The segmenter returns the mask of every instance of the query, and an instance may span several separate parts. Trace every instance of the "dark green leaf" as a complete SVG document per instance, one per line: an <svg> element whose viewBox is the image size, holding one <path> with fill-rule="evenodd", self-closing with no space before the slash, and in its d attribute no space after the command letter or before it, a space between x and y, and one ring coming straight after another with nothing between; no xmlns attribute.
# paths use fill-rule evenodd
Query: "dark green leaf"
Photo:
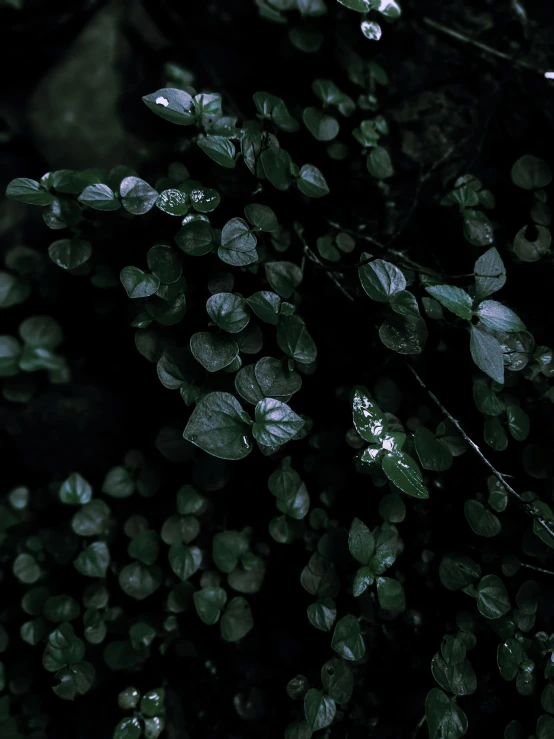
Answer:
<svg viewBox="0 0 554 739"><path fill-rule="evenodd" d="M219 328L233 334L241 331L248 323L250 319L250 314L245 308L245 302L243 298L231 293L222 292L214 295L209 298L206 304L206 308L209 315L212 320Z"/></svg>
<svg viewBox="0 0 554 739"><path fill-rule="evenodd" d="M395 451L385 453L382 462L382 468L389 480L395 484L403 492L417 498L429 498L429 493L422 481L422 477L421 472L415 460L407 454L401 451Z"/></svg>
<svg viewBox="0 0 554 739"><path fill-rule="evenodd" d="M282 316L278 325L277 332L277 341L279 346L284 353L291 358L302 364L309 364L315 361L317 354L317 348L304 323L298 316L293 315L291 316Z"/></svg>
<svg viewBox="0 0 554 739"><path fill-rule="evenodd" d="M178 125L192 125L196 120L196 116L192 97L186 92L182 90L170 88L163 88L155 92L142 98L143 102L155 113L166 120Z"/></svg>
<svg viewBox="0 0 554 739"><path fill-rule="evenodd" d="M243 420L244 414L242 407L234 397L228 393L216 392L207 395L199 401L188 422L184 432L184 438L201 448L208 453L223 459L241 459L248 455L252 449L249 425Z"/></svg>
<svg viewBox="0 0 554 739"><path fill-rule="evenodd" d="M341 656L346 660L355 661L363 658L365 651L365 646L363 638L360 632L360 626L358 621L354 616L349 614L340 619L335 628L332 640L332 648Z"/></svg>
<svg viewBox="0 0 554 739"><path fill-rule="evenodd" d="M283 261L277 262L268 262L264 265L266 276L272 288L283 298L287 299L291 298L296 288L300 285L303 276L299 267L291 262Z"/></svg>
<svg viewBox="0 0 554 739"><path fill-rule="evenodd" d="M470 320L472 316L472 300L468 293L460 288L447 285L434 285L436 286L425 287L426 291L430 294L445 307L463 319Z"/></svg>
<svg viewBox="0 0 554 739"><path fill-rule="evenodd" d="M190 340L190 349L195 359L209 372L216 372L230 365L237 356L239 350L236 342L230 337L224 335L214 334L206 332L200 332L193 335Z"/></svg>
<svg viewBox="0 0 554 739"><path fill-rule="evenodd" d="M101 184L94 184L85 188L79 197L80 202L95 210L108 211L118 210L122 206L116 195L107 185Z"/></svg>
<svg viewBox="0 0 554 739"><path fill-rule="evenodd" d="M335 717L336 709L335 701L331 698L315 688L311 688L307 693L304 699L304 713L307 721L312 731L316 731L330 725Z"/></svg>
<svg viewBox="0 0 554 739"><path fill-rule="evenodd" d="M261 444L268 446L282 445L294 437L304 426L304 421L286 404L273 398L267 398L258 402L255 409L255 421L252 430L255 439Z"/></svg>
<svg viewBox="0 0 554 739"><path fill-rule="evenodd" d="M472 357L476 365L491 378L500 384L504 384L504 360L502 348L498 340L483 330L476 326L471 326L470 349Z"/></svg>
<svg viewBox="0 0 554 739"><path fill-rule="evenodd" d="M129 212L135 215L141 215L146 213L154 207L158 198L158 192L146 182L137 177L130 176L123 179L120 184L120 193L123 207Z"/></svg>
<svg viewBox="0 0 554 739"><path fill-rule="evenodd" d="M363 289L373 300L380 302L388 302L391 297L397 293L404 290L406 286L406 280L402 272L393 264L380 259L376 259L359 268L358 272ZM369 255L362 253L362 260Z"/></svg>
<svg viewBox="0 0 554 739"><path fill-rule="evenodd" d="M144 298L155 294L160 285L160 281L158 277L144 272L138 268L133 266L126 266L121 270L120 277L121 282L127 293L130 298Z"/></svg>
<svg viewBox="0 0 554 739"><path fill-rule="evenodd" d="M315 198L323 197L329 193L329 189L326 181L320 170L310 164L306 164L301 167L297 183L301 192L310 197Z"/></svg>
<svg viewBox="0 0 554 739"><path fill-rule="evenodd" d="M477 606L480 613L487 619L494 619L499 618L508 612L511 608L508 594L504 585L501 579L495 575L486 575L481 579L477 588Z"/></svg>

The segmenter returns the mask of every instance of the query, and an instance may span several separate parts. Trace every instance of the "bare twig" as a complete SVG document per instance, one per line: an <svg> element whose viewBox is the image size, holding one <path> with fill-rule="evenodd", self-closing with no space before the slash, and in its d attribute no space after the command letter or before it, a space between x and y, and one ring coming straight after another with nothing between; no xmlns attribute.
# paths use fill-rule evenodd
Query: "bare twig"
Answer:
<svg viewBox="0 0 554 739"><path fill-rule="evenodd" d="M330 272L308 245L303 235L303 229L301 225L295 222L294 228L303 245L304 254L313 262L325 271L325 273L328 277L346 298L351 302L355 302L355 300L351 294L345 289L332 272Z"/></svg>
<svg viewBox="0 0 554 739"><path fill-rule="evenodd" d="M551 575L554 575L554 571L532 565L525 563L520 563L522 567L543 573Z"/></svg>
<svg viewBox="0 0 554 739"><path fill-rule="evenodd" d="M536 511L534 507L523 498L508 482L505 475L499 472L485 456L475 442L470 438L457 420L443 405L437 397L426 385L421 377L410 363L406 361L407 366L419 384L427 393L433 402L458 430L468 444L477 454L494 475L511 495L518 499L525 509L527 513L533 517L543 528L548 534L554 538L554 532L544 518Z"/></svg>
<svg viewBox="0 0 554 739"><path fill-rule="evenodd" d="M411 735L411 739L416 739L417 736L420 730L425 722L426 718L425 713L420 719L414 730Z"/></svg>
<svg viewBox="0 0 554 739"><path fill-rule="evenodd" d="M536 73L542 77L547 79L551 79L551 71L540 68L524 60L518 58L514 55L507 54L479 41L473 39L465 34L450 28L428 17L422 17L422 23L428 27L439 33L453 38L462 43L477 49L489 56L499 59L519 68Z"/></svg>

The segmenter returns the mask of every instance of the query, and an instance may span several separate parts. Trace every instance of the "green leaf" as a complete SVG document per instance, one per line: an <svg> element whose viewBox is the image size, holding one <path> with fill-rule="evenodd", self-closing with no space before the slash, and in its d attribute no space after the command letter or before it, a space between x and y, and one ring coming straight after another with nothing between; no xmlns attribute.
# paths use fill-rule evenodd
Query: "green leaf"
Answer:
<svg viewBox="0 0 554 739"><path fill-rule="evenodd" d="M179 125L190 125L194 124L196 120L196 116L193 99L189 94L182 90L170 88L163 88L155 92L142 98L147 107L159 116L172 123Z"/></svg>
<svg viewBox="0 0 554 739"><path fill-rule="evenodd" d="M293 496L286 499L277 499L277 506L278 510L296 520L301 520L306 517L309 509L310 501L308 492L304 483L302 482Z"/></svg>
<svg viewBox="0 0 554 739"><path fill-rule="evenodd" d="M421 464L424 469L435 471L446 471L451 467L453 459L452 454L448 446L440 439L435 438L434 434L423 426L419 426L416 430L414 437L415 447Z"/></svg>
<svg viewBox="0 0 554 739"><path fill-rule="evenodd" d="M377 577L377 591L379 603L382 608L393 611L400 612L404 611L406 607L405 595L402 585L396 579L381 577Z"/></svg>
<svg viewBox="0 0 554 739"><path fill-rule="evenodd" d="M186 221L181 229L175 236L175 241L182 251L191 256L202 256L210 251L213 245L213 233L211 225L204 216L193 216L192 219ZM189 218L188 215L185 220Z"/></svg>
<svg viewBox="0 0 554 739"><path fill-rule="evenodd" d="M500 399L490 386L490 382L482 378L478 378L473 384L473 396L477 407L483 414L491 416L498 416L504 412L504 405Z"/></svg>
<svg viewBox="0 0 554 739"><path fill-rule="evenodd" d="M304 123L310 132L317 140L326 142L334 139L338 135L340 128L338 121L334 117L327 114L323 111L317 108L312 107L304 108L303 115L303 119Z"/></svg>
<svg viewBox="0 0 554 739"><path fill-rule="evenodd" d="M236 153L234 145L230 140L223 136L215 136L210 135L197 139L197 145L214 161L221 166L227 168L234 168L236 165Z"/></svg>
<svg viewBox="0 0 554 739"><path fill-rule="evenodd" d="M366 388L359 386L354 389L352 400L353 420L356 430L364 440L374 443L379 443L388 429L388 422L385 415L379 407L371 398Z"/></svg>
<svg viewBox="0 0 554 739"><path fill-rule="evenodd" d="M512 405L506 407L508 428L513 438L518 441L524 441L528 437L530 428L530 419L526 412L518 406Z"/></svg>
<svg viewBox="0 0 554 739"><path fill-rule="evenodd" d="M277 359L270 357L264 357L256 363L254 370L255 378L264 396L273 397L279 399L288 398L300 390L302 384L302 380L299 374L294 371L289 370L286 361Z"/></svg>
<svg viewBox="0 0 554 739"><path fill-rule="evenodd" d="M394 171L390 157L386 149L380 146L376 146L370 150L366 160L366 165L370 174L378 179L386 179L392 177L394 173Z"/></svg>
<svg viewBox="0 0 554 739"><path fill-rule="evenodd" d="M44 206L51 204L55 200L54 195L48 192L40 186L39 182L26 178L18 178L11 181L8 185L6 191L6 196L14 200L28 204Z"/></svg>
<svg viewBox="0 0 554 739"><path fill-rule="evenodd" d="M314 627L322 631L330 632L335 621L337 612L335 602L330 598L323 598L308 606L307 615L310 622Z"/></svg>
<svg viewBox="0 0 554 739"><path fill-rule="evenodd" d="M321 678L323 686L331 698L339 704L347 703L351 698L354 686L354 679L352 670L346 661L333 658L324 664L321 670Z"/></svg>
<svg viewBox="0 0 554 739"><path fill-rule="evenodd" d="M463 214L464 222L464 236L470 243L476 246L490 246L494 239L494 235L492 225L486 214L481 211L470 209L466 209Z"/></svg>
<svg viewBox="0 0 554 739"><path fill-rule="evenodd" d="M51 316L33 316L24 320L19 326L19 334L22 340L29 346L36 347L54 348L63 341L63 335L61 327Z"/></svg>
<svg viewBox="0 0 554 739"><path fill-rule="evenodd" d="M532 155L527 154L516 161L512 168L511 173L512 182L517 186L527 190L540 189L548 186L552 180L552 171L548 164L543 160Z"/></svg>
<svg viewBox="0 0 554 739"><path fill-rule="evenodd" d="M0 308L6 308L14 306L24 302L30 293L30 285L26 280L20 279L6 272L0 271Z"/></svg>
<svg viewBox="0 0 554 739"><path fill-rule="evenodd" d="M517 233L514 239L514 251L519 258L525 262L533 262L537 261L549 251L552 241L552 237L550 231L546 228L540 225L535 225L536 239L532 242L527 237L528 226L525 226Z"/></svg>
<svg viewBox="0 0 554 739"><path fill-rule="evenodd" d="M149 529L142 531L132 538L128 546L128 555L149 566L154 564L158 556L160 544L157 532Z"/></svg>
<svg viewBox="0 0 554 739"><path fill-rule="evenodd" d="M370 568L366 566L359 568L355 575L353 583L353 593L354 597L358 597L372 585L374 581L374 577Z"/></svg>
<svg viewBox="0 0 554 739"><path fill-rule="evenodd" d="M500 255L495 247L491 247L475 261L474 269L477 298L483 298L501 289L504 285L506 281L506 272L504 264Z"/></svg>
<svg viewBox="0 0 554 739"><path fill-rule="evenodd" d="M189 210L189 197L186 193L174 188L169 188L162 191L157 198L155 202L156 206L163 212L169 215L181 217L186 215Z"/></svg>
<svg viewBox="0 0 554 739"><path fill-rule="evenodd" d="M497 663L501 674L504 679L510 681L515 679L518 673L519 665L523 658L524 654L523 648L520 642L514 638L508 638L504 643L499 645L497 649Z"/></svg>
<svg viewBox="0 0 554 739"><path fill-rule="evenodd" d="M227 600L227 595L224 589L220 587L208 587L198 591L193 594L193 599L197 613L204 624L212 625L218 622L221 612Z"/></svg>
<svg viewBox="0 0 554 739"><path fill-rule="evenodd" d="M358 273L362 286L367 295L374 300L380 302L388 302L391 297L406 288L406 280L402 272L395 265L380 259L376 259L359 268ZM362 253L362 259L368 258L368 254Z"/></svg>
<svg viewBox="0 0 554 739"><path fill-rule="evenodd" d="M142 179L132 176L123 179L120 184L120 193L123 207L129 212L135 215L143 215L153 208L158 198L158 192Z"/></svg>
<svg viewBox="0 0 554 739"><path fill-rule="evenodd" d="M120 209L121 205L115 193L107 185L101 184L90 185L84 189L78 199L82 203L95 210L108 211L112 211Z"/></svg>
<svg viewBox="0 0 554 739"><path fill-rule="evenodd" d="M410 315L393 315L386 319L381 325L379 329L379 336L381 340L386 347L403 355L412 354L418 354L422 352L428 335L427 328L425 322L421 317Z"/></svg>
<svg viewBox="0 0 554 739"><path fill-rule="evenodd" d="M292 182L292 176L290 170L291 161L290 156L285 150L281 149L268 148L262 151L260 157L261 166L265 175L271 184L277 189L283 191L288 189Z"/></svg>
<svg viewBox="0 0 554 739"><path fill-rule="evenodd" d="M282 316L277 328L277 342L282 351L289 357L302 364L309 364L315 361L317 356L317 348L304 323L297 315L290 316Z"/></svg>
<svg viewBox="0 0 554 739"><path fill-rule="evenodd" d="M223 459L241 459L248 455L252 449L249 426L244 420L244 410L232 394L221 392L214 392L207 395L199 401L188 422L184 432L184 438L201 448L208 453Z"/></svg>
<svg viewBox="0 0 554 739"><path fill-rule="evenodd" d="M326 180L318 168L310 164L306 164L301 167L297 183L299 190L311 198L319 198L329 194L329 189Z"/></svg>
<svg viewBox="0 0 554 739"><path fill-rule="evenodd" d="M137 600L142 600L151 595L161 586L162 582L161 573L158 568L148 568L139 562L133 562L122 569L119 575L119 583L122 590L129 596Z"/></svg>
<svg viewBox="0 0 554 739"><path fill-rule="evenodd" d="M248 549L248 542L244 535L235 531L225 531L215 535L213 539L213 547L212 554L215 565L222 572L229 573L233 571L237 566L242 556Z"/></svg>
<svg viewBox="0 0 554 739"><path fill-rule="evenodd" d="M87 241L76 238L70 239L61 239L54 242L48 247L48 253L51 260L56 264L63 269L70 270L75 269L88 261L92 254L92 245Z"/></svg>
<svg viewBox="0 0 554 739"><path fill-rule="evenodd" d="M254 624L251 610L245 598L239 596L232 599L227 605L221 618L220 625L222 638L226 641L233 642L242 639L252 629Z"/></svg>
<svg viewBox="0 0 554 739"><path fill-rule="evenodd" d="M365 646L363 638L360 632L360 626L358 621L355 616L349 614L340 619L337 624L334 631L332 641L332 647L344 660L354 661L362 659L365 654Z"/></svg>
<svg viewBox="0 0 554 739"><path fill-rule="evenodd" d="M252 430L255 439L261 444L268 446L276 446L281 445L292 439L304 426L304 421L286 404L273 398L267 398L258 402L255 409L255 421Z"/></svg>
<svg viewBox="0 0 554 739"><path fill-rule="evenodd" d="M246 218L257 228L265 232L272 232L277 230L279 224L276 216L272 209L265 205L252 203L245 206L244 211Z"/></svg>
<svg viewBox="0 0 554 739"><path fill-rule="evenodd" d="M306 694L304 701L304 713L307 721L312 731L316 731L330 725L335 717L336 709L335 701L331 698L315 688L311 688Z"/></svg>
<svg viewBox="0 0 554 739"><path fill-rule="evenodd" d="M504 384L504 357L501 345L498 340L483 330L476 326L471 326L470 349L473 360L478 367L487 375L500 384Z"/></svg>
<svg viewBox="0 0 554 739"><path fill-rule="evenodd" d="M443 586L452 591L460 590L470 585L481 576L481 567L469 557L465 555L456 553L448 553L443 558L439 567L439 577Z"/></svg>
<svg viewBox="0 0 554 739"><path fill-rule="evenodd" d="M247 223L241 218L233 218L225 224L222 230L221 237L221 246L226 249L239 252L252 252L256 247L256 237L251 231Z"/></svg>
<svg viewBox="0 0 554 739"><path fill-rule="evenodd" d="M369 562L373 554L375 547L375 543L374 536L366 525L359 518L354 518L349 531L348 544L349 550L351 554L360 564L365 565Z"/></svg>
<svg viewBox="0 0 554 739"><path fill-rule="evenodd" d="M113 739L139 739L142 735L142 728L138 718L134 716L122 719L117 725L114 731Z"/></svg>
<svg viewBox="0 0 554 739"><path fill-rule="evenodd" d="M429 730L429 739L459 739L466 734L468 726L467 718L465 714L454 701L438 688L433 688L427 695L425 703L425 713Z"/></svg>
<svg viewBox="0 0 554 739"><path fill-rule="evenodd" d="M230 337L223 335L214 334L207 332L194 333L190 340L190 349L195 359L209 372L217 372L229 366L237 356L239 351L237 343Z"/></svg>
<svg viewBox="0 0 554 739"><path fill-rule="evenodd" d="M446 308L465 320L470 320L473 314L472 307L472 300L468 293L460 288L447 285L436 285L425 287L426 291L430 294Z"/></svg>
<svg viewBox="0 0 554 739"><path fill-rule="evenodd" d="M195 188L190 193L190 199L193 209L200 213L208 213L213 211L220 204L220 195L216 190L209 188Z"/></svg>
<svg viewBox="0 0 554 739"><path fill-rule="evenodd" d="M19 371L19 360L21 353L21 346L19 342L16 338L9 336L0 336L0 377L11 377L17 375Z"/></svg>
<svg viewBox="0 0 554 739"><path fill-rule="evenodd" d="M73 531L80 536L93 536L103 534L109 518L110 510L104 501L95 499L81 508L73 517L71 524Z"/></svg>
<svg viewBox="0 0 554 739"><path fill-rule="evenodd" d="M249 298L245 299L247 303L254 312L256 316L265 322L273 325L277 325L279 318L279 314L281 303L281 299L276 293L269 291L261 291L255 293Z"/></svg>
<svg viewBox="0 0 554 739"><path fill-rule="evenodd" d="M88 482L78 473L72 473L61 486L59 490L59 497L62 503L69 505L82 505L90 502L92 498L92 488Z"/></svg>
<svg viewBox="0 0 554 739"><path fill-rule="evenodd" d="M553 735L554 729L554 718L545 714L540 716L537 722L536 733L536 739L549 739Z"/></svg>
<svg viewBox="0 0 554 739"><path fill-rule="evenodd" d="M116 498L125 498L130 496L134 492L135 484L131 474L125 467L119 466L113 468L107 473L102 486L102 492Z"/></svg>
<svg viewBox="0 0 554 739"><path fill-rule="evenodd" d="M195 546L190 547L179 544L173 544L170 548L168 557L170 566L173 572L183 581L188 580L199 569L202 559L202 554L200 549Z"/></svg>
<svg viewBox="0 0 554 739"><path fill-rule="evenodd" d="M231 293L221 292L211 296L206 303L206 308L209 315L213 322L221 329L230 333L238 333L247 325L250 319L250 314L245 308L245 302L243 298Z"/></svg>
<svg viewBox="0 0 554 739"><path fill-rule="evenodd" d="M285 457L279 466L270 476L268 482L268 488L273 495L280 500L286 500L292 498L297 492L302 482L300 475L290 466L290 457Z"/></svg>
<svg viewBox="0 0 554 739"><path fill-rule="evenodd" d="M512 332L525 330L525 325L517 315L513 311L497 301L489 300L485 300L478 305L477 314L480 321L486 326L494 330Z"/></svg>
<svg viewBox="0 0 554 739"><path fill-rule="evenodd" d="M487 619L496 619L506 614L511 608L509 597L505 587L501 579L495 575L486 575L481 579L477 588L477 607L480 613Z"/></svg>
<svg viewBox="0 0 554 739"><path fill-rule="evenodd" d="M121 270L120 277L121 282L127 293L130 298L144 298L155 294L160 285L160 281L158 277L144 272L138 268L133 266L126 266Z"/></svg>
<svg viewBox="0 0 554 739"><path fill-rule="evenodd" d="M235 387L240 396L249 403L255 405L265 397L257 381L255 374L255 369L254 365L249 365L239 370L235 377Z"/></svg>
<svg viewBox="0 0 554 739"><path fill-rule="evenodd" d="M92 577L101 578L105 577L110 561L110 554L107 545L103 542L94 542L81 552L75 560L74 565L78 572L88 577Z"/></svg>
<svg viewBox="0 0 554 739"><path fill-rule="evenodd" d="M41 570L34 557L27 553L22 553L17 556L14 561L12 570L15 577L21 582L25 584L33 584L41 577Z"/></svg>
<svg viewBox="0 0 554 739"><path fill-rule="evenodd" d="M388 479L392 482L403 492L417 498L429 498L429 492L423 484L421 472L415 460L407 454L401 451L388 452L383 456L382 463L382 468Z"/></svg>
<svg viewBox="0 0 554 739"><path fill-rule="evenodd" d="M298 266L290 262L283 261L277 262L266 262L264 266L265 270L266 276L273 290L283 298L287 299L291 298L296 288L300 285L303 276L302 272Z"/></svg>
<svg viewBox="0 0 554 739"><path fill-rule="evenodd" d="M471 499L464 502L464 513L467 520L472 529L477 535L485 537L495 537L501 530L501 525L499 519L490 511L483 506L483 504L476 500Z"/></svg>
<svg viewBox="0 0 554 739"><path fill-rule="evenodd" d="M403 290L394 294L390 299L390 304L393 310L401 315L419 316L420 314L417 301L413 294L406 290Z"/></svg>

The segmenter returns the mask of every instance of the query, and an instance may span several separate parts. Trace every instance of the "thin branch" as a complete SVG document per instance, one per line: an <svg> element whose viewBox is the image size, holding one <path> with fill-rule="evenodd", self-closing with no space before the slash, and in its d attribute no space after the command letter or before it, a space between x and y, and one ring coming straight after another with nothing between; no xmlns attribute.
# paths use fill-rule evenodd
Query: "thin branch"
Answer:
<svg viewBox="0 0 554 739"><path fill-rule="evenodd" d="M428 17L422 17L422 23L437 32L455 39L466 45L474 47L487 55L509 63L512 65L535 73L546 79L551 79L551 71L540 68L524 60L516 58L516 56L502 52L488 45L474 39L460 32L450 28Z"/></svg>
<svg viewBox="0 0 554 739"><path fill-rule="evenodd" d="M346 298L351 302L355 302L355 300L351 294L345 289L335 276L335 275L326 269L326 267L308 245L303 235L303 229L301 225L295 222L294 228L303 245L304 254L313 262L325 271L325 273L328 277Z"/></svg>
<svg viewBox="0 0 554 739"><path fill-rule="evenodd" d="M454 275L450 275L424 267L401 251L394 249L389 249L386 245L381 243L373 237L355 230L348 228L342 226L336 222L328 220L328 223L331 227L360 239L367 241L380 248L386 251L389 258L392 256L403 262L405 267L416 270L421 274L425 274L433 278L446 279L457 279L470 277L474 277L474 273L467 273ZM327 271L338 272L343 272L347 270L356 269L369 263L374 259L374 255L369 255L368 257L354 264L344 265L340 267L335 267L326 265L322 265Z"/></svg>
<svg viewBox="0 0 554 739"><path fill-rule="evenodd" d="M520 563L522 567L550 575L554 575L554 571L528 564L524 563Z"/></svg>
<svg viewBox="0 0 554 739"><path fill-rule="evenodd" d="M554 532L546 521L541 515L537 513L533 506L524 499L507 481L506 476L499 472L485 456L481 451L477 444L470 438L457 420L443 405L437 397L426 385L423 380L411 364L406 361L406 365L413 375L419 384L426 392L433 402L458 430L466 441L491 471L494 476L500 481L507 491L521 503L529 515L536 519L547 533L554 538Z"/></svg>
<svg viewBox="0 0 554 739"><path fill-rule="evenodd" d="M414 730L411 735L411 739L416 739L417 736L420 730L425 722L426 718L425 713L420 719Z"/></svg>

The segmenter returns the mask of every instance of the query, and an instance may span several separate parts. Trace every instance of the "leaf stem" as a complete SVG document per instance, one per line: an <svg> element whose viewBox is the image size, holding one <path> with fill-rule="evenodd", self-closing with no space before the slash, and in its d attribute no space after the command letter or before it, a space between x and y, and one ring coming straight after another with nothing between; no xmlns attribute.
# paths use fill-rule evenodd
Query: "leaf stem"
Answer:
<svg viewBox="0 0 554 739"><path fill-rule="evenodd" d="M354 297L345 289L332 272L328 271L326 267L308 245L303 235L303 227L298 223L294 223L294 229L303 245L304 254L313 262L325 271L328 277L346 298L351 302L355 302Z"/></svg>

